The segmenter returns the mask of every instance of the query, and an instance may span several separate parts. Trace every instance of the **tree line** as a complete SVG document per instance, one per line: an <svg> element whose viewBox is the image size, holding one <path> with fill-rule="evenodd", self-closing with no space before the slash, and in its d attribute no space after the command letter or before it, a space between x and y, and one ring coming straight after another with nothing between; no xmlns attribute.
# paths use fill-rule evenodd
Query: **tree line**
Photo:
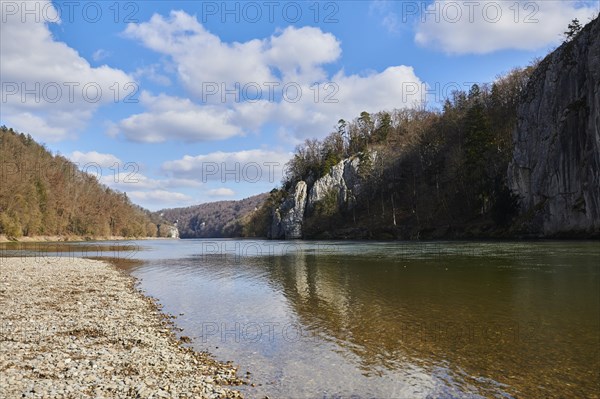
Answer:
<svg viewBox="0 0 600 399"><path fill-rule="evenodd" d="M180 208L164 209L157 212L156 213L171 221L177 221L177 224L181 238L215 238L226 237L255 236L246 226L251 216L261 205L265 200L268 194L260 194L240 200L231 200L211 202L193 206Z"/></svg>
<svg viewBox="0 0 600 399"><path fill-rule="evenodd" d="M300 180L306 181L310 187L317 179L328 173L335 164L346 158L359 157L359 173L362 188L354 204L346 209L337 209L336 197L327 197L306 216L304 233L308 237L346 236L351 237L406 238L475 235L501 230L510 224L518 209L518 200L507 187L506 180L507 167L512 155L512 134L516 124L517 104L530 76L538 61L525 68L518 68L498 77L492 84L474 85L467 91L454 91L440 109L429 109L424 105L414 108L373 113L363 112L351 121L340 120L331 133L322 140L308 139L296 148L293 158L289 161L281 187L271 192L271 198L250 223L254 226L269 226L272 211Z"/></svg>
<svg viewBox="0 0 600 399"><path fill-rule="evenodd" d="M115 191L99 183L96 177L78 170L76 165L61 155L53 155L42 145L35 142L31 136L3 126L0 129L0 234L11 238L43 236L71 236L95 238L116 236L127 237L156 237L159 224L168 224L146 210L131 203L126 194ZM167 229L161 229L163 235L167 233Z"/></svg>

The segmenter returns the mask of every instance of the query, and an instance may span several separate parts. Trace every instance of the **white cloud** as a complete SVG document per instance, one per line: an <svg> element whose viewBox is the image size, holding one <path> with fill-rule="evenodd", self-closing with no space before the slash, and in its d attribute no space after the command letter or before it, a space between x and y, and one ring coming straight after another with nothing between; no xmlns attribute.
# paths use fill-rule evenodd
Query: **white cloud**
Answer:
<svg viewBox="0 0 600 399"><path fill-rule="evenodd" d="M0 39L0 79L2 83L3 108L2 113L3 122L18 130L24 131L41 140L56 141L64 139L83 129L97 108L102 104L114 101L114 93L108 88L117 83L121 87L134 80L122 71L105 65L94 68L73 49L64 43L55 40L48 27L48 23L60 23L53 5L49 0L38 0L35 5L28 1L27 9L45 10L37 15L25 15L21 12L8 12L8 8L3 6L1 12ZM14 2L15 6L19 7L26 3ZM37 94L24 94L23 89Z"/></svg>
<svg viewBox="0 0 600 399"><path fill-rule="evenodd" d="M138 40L148 48L169 56L176 62L179 77L191 92L201 97L204 90L203 84L210 83L225 84L227 88L233 88L235 83L245 84L255 82L261 85L266 82L274 82L279 81L272 72L277 69L284 80L306 83L321 79L326 75L320 65L336 61L341 53L340 43L332 34L322 32L319 28L309 27L297 28L290 26L265 39L253 39L243 43L225 43L217 36L206 30L195 18L182 11L172 11L168 19L156 14L148 22L128 25L124 35Z"/></svg>
<svg viewBox="0 0 600 399"><path fill-rule="evenodd" d="M220 106L207 105L203 106L198 105L187 99L169 96L162 94L158 96L153 96L147 92L141 92L140 103L149 111L139 114L132 115L120 122L118 126L128 140L153 143L163 142L170 138L188 142L224 139L243 134L241 128L233 123L234 112L230 109Z"/></svg>
<svg viewBox="0 0 600 399"><path fill-rule="evenodd" d="M17 110L9 105L3 103L2 117L9 126L19 131L28 133L34 137L53 142L62 140L70 136L68 130L64 127L47 123L47 121L40 117L24 110Z"/></svg>
<svg viewBox="0 0 600 399"><path fill-rule="evenodd" d="M284 82L295 82L301 84L311 84L316 81L320 81L326 78L326 74L321 66L336 61L341 54L340 43L333 34L322 32L319 28L309 27L296 28L290 25L278 35L274 35L269 39L264 62L280 71Z"/></svg>
<svg viewBox="0 0 600 399"><path fill-rule="evenodd" d="M146 112L129 117L119 123L119 127L129 141L160 142L172 139L190 142L224 139L259 131L267 125L278 125L282 133L280 137L289 137L292 142L305 137L326 136L340 118L353 119L363 111L373 111L414 106L421 98L422 83L410 66L392 66L381 72L347 75L341 70L330 76L324 69L324 65L337 61L342 53L340 41L333 35L312 27L295 28L291 26L263 39L255 39L242 43L226 43L203 27L196 18L181 11L172 11L167 18L156 14L147 22L129 25L124 34L139 41L145 46L170 57L175 64L179 78L190 92L194 94L198 103L164 95L154 97L148 93L142 94L142 105L147 108ZM256 102L230 94L223 96L224 90L234 88L237 81L241 85L255 83L248 96ZM213 84L218 93L207 97L207 84ZM406 87L419 89L408 96Z"/></svg>
<svg viewBox="0 0 600 399"><path fill-rule="evenodd" d="M278 112L277 103L264 100L249 102L240 102L229 105L225 104L213 104L201 105L193 102L189 99L162 94L155 96L145 91L140 96L140 104L145 108L145 112L132 115L114 124L109 123L106 132L110 137L115 137L121 132L126 139L134 142L157 143L173 140L188 142L199 142L221 140L257 131Z"/></svg>
<svg viewBox="0 0 600 399"><path fill-rule="evenodd" d="M256 39L243 43L223 43L219 37L209 32L198 22L196 18L182 11L171 11L169 19L156 14L151 17L150 21L138 24L131 23L124 32L125 36L136 39L149 48L157 52L171 56L177 64L177 70L180 78L185 85L200 97L202 93L202 82L263 82L275 80L263 59L263 50L264 42Z"/></svg>
<svg viewBox="0 0 600 399"><path fill-rule="evenodd" d="M137 171L137 168L134 164L133 167L129 168L125 171L114 172L114 170L107 172L101 177L100 182L114 189L127 192L131 190L152 189L156 189L162 187L164 187L165 183L155 179L149 178Z"/></svg>
<svg viewBox="0 0 600 399"><path fill-rule="evenodd" d="M195 179L204 183L211 181L219 181L223 183L255 183L259 182L268 183L277 183L282 179L284 165L291 157L291 153L258 149L235 152L216 152L194 156L186 155L182 159L164 162L161 169L170 176L178 178L184 178Z"/></svg>
<svg viewBox="0 0 600 399"><path fill-rule="evenodd" d="M110 56L112 54L108 51L103 49L97 49L92 55L92 59L97 62L102 60Z"/></svg>
<svg viewBox="0 0 600 399"><path fill-rule="evenodd" d="M84 165L93 163L98 165L101 167L111 167L116 163L120 165L123 164L121 160L115 156L111 154L101 153L94 151L86 152L74 151L69 157L72 161L80 165Z"/></svg>
<svg viewBox="0 0 600 399"><path fill-rule="evenodd" d="M356 75L345 75L342 70L332 77L330 86L321 85L319 101L315 101L312 90L308 87L303 87L304 96L296 103L282 101L273 117L287 134L300 139L311 137L322 137L331 132L335 123L341 118L350 120L358 116L362 111L373 112L405 107L411 107L420 102L422 98L423 84L415 74L412 67L400 66L396 66L388 68L379 74L374 72L364 76Z"/></svg>
<svg viewBox="0 0 600 399"><path fill-rule="evenodd" d="M133 74L134 77L139 80L139 79L146 78L152 82L157 84L161 86L171 86L172 83L170 79L167 75L160 72L160 65L153 64L146 67L136 69L136 70Z"/></svg>
<svg viewBox="0 0 600 399"><path fill-rule="evenodd" d="M156 206L163 208L166 207L172 207L189 205L194 202L193 198L190 196L182 193L163 190L154 190L150 191L128 191L127 194L133 201L149 208L156 208Z"/></svg>
<svg viewBox="0 0 600 399"><path fill-rule="evenodd" d="M197 201L190 195L180 192L181 189L185 190L202 187L202 183L196 180L181 178L172 178L158 179L150 178L140 173L134 168L130 170L120 172L115 174L112 170L108 171L104 171L91 168L86 172L96 175L101 183L104 184L112 189L124 192L136 203L148 209L155 209L167 207L174 207L190 205Z"/></svg>
<svg viewBox="0 0 600 399"><path fill-rule="evenodd" d="M266 123L273 119L273 117L279 111L277 103L266 100L262 100L254 102L240 102L232 105L233 112L232 122L237 125L251 131L257 131Z"/></svg>
<svg viewBox="0 0 600 399"><path fill-rule="evenodd" d="M584 24L599 12L599 2L554 0L532 1L528 0L502 1L484 0L477 2L461 2L446 0L436 0L423 10L416 29L415 40L419 45L437 48L447 53L460 54L472 53L483 54L505 49L528 50L542 49L546 46L561 43L563 33L572 19L577 18Z"/></svg>
<svg viewBox="0 0 600 399"><path fill-rule="evenodd" d="M164 186L168 188L182 187L186 187L197 188L203 185L202 184L202 183L198 181L193 179L179 178L170 178L164 180L165 182Z"/></svg>
<svg viewBox="0 0 600 399"><path fill-rule="evenodd" d="M387 0L375 0L370 3L369 8L369 14L381 19L381 25L389 32L387 33L396 34L400 32L400 21L397 12L393 11L393 8L396 2L391 1Z"/></svg>
<svg viewBox="0 0 600 399"><path fill-rule="evenodd" d="M104 120L105 134L113 139L119 135L119 130L118 125L114 122L110 120L106 120L105 122Z"/></svg>
<svg viewBox="0 0 600 399"><path fill-rule="evenodd" d="M394 13L389 13L383 17L382 24L385 29L390 33L398 33L400 30L400 23L398 19L398 16Z"/></svg>
<svg viewBox="0 0 600 399"><path fill-rule="evenodd" d="M212 189L208 191L208 195L212 197L230 197L235 195L235 193L232 189L226 188L219 188L215 189Z"/></svg>
<svg viewBox="0 0 600 399"><path fill-rule="evenodd" d="M135 163L130 163L126 164L121 164L120 168L125 170L117 173L113 170L105 171L103 175L99 179L101 183L106 185L111 188L121 191L138 190L154 190L159 189L163 190L177 188L197 188L202 186L202 183L197 180L185 178L176 178L156 179L150 178L141 173ZM97 172L94 170L90 169L93 174Z"/></svg>

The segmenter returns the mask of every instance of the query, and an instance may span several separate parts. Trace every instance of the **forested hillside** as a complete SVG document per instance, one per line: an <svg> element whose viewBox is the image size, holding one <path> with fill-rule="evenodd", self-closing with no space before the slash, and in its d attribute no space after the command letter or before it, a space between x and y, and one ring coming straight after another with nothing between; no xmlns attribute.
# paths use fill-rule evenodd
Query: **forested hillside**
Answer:
<svg viewBox="0 0 600 399"><path fill-rule="evenodd" d="M440 110L422 109L405 109L371 114L364 112L352 121L340 120L337 129L323 140L307 140L296 149L295 155L289 163L282 189L271 192L271 197L251 223L267 227L263 234L275 238L284 238L285 234L269 230L273 226L286 222L284 199L294 197L298 182L306 182L306 208L295 205L292 213L303 212L302 236L308 238L338 237L367 238L421 238L479 236L501 234L517 213L518 200L507 187L506 171L512 155L512 134L516 124L516 108L521 94L535 65L525 68L515 69L488 85L473 85L468 92L455 91ZM334 176L333 168L344 159L357 165L356 178L343 182L341 191L339 180L348 179L348 168Z"/></svg>
<svg viewBox="0 0 600 399"><path fill-rule="evenodd" d="M467 91L455 91L439 110L426 107L369 113L363 112L352 121L340 120L336 129L323 140L307 140L297 148L288 166L282 187L271 192L270 197L250 221L256 232L271 238L396 238L405 239L505 237L597 237L600 232L600 193L597 167L600 163L598 128L600 96L600 17L581 28L575 20L570 26L565 42L542 60L500 76L491 84L474 85Z"/></svg>
<svg viewBox="0 0 600 399"><path fill-rule="evenodd" d="M63 156L51 154L44 146L37 143L30 136L2 126L0 130L0 234L10 238L45 236L70 236L95 238L108 237L152 237L157 235L157 224L162 222L148 211L131 203L125 194L114 191L100 184L95 177L79 171L75 165Z"/></svg>
<svg viewBox="0 0 600 399"><path fill-rule="evenodd" d="M177 221L177 224L181 238L206 238L229 237L254 236L250 221L252 215L264 202L268 196L267 194L260 194L238 201L220 201L182 208L167 209L155 212L171 222Z"/></svg>

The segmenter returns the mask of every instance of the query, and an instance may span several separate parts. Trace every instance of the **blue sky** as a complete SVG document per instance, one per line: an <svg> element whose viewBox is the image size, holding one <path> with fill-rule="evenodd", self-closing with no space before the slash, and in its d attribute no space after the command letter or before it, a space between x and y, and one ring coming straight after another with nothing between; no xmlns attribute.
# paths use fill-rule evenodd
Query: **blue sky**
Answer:
<svg viewBox="0 0 600 399"><path fill-rule="evenodd" d="M153 210L225 199L239 199L270 190L279 184L282 168L296 145L307 138L326 136L340 118L353 119L362 111L374 112L414 106L426 99L428 107L438 106L448 88L467 87L474 82L492 82L496 76L548 53L562 41L561 34L573 17L585 23L598 14L598 2L574 1L315 1L227 1L1 1L1 59L2 100L1 123L32 135L54 152L63 154L113 188L126 192L132 201Z"/></svg>

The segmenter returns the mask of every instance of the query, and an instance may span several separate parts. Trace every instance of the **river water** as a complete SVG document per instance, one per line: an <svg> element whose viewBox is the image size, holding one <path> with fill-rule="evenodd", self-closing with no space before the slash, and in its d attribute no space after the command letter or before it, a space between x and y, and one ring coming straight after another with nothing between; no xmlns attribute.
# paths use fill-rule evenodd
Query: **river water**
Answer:
<svg viewBox="0 0 600 399"><path fill-rule="evenodd" d="M211 352L221 361L231 360L240 367L239 372L256 386L240 387L246 397L340 398L599 398L600 390L600 244L596 242L315 242L299 241L223 240L168 240L74 244L67 254L139 259L143 262L121 262L130 274L140 279L139 288L162 303L165 312L175 315L181 334L192 338L192 348ZM3 247L3 254L10 256L10 248Z"/></svg>

